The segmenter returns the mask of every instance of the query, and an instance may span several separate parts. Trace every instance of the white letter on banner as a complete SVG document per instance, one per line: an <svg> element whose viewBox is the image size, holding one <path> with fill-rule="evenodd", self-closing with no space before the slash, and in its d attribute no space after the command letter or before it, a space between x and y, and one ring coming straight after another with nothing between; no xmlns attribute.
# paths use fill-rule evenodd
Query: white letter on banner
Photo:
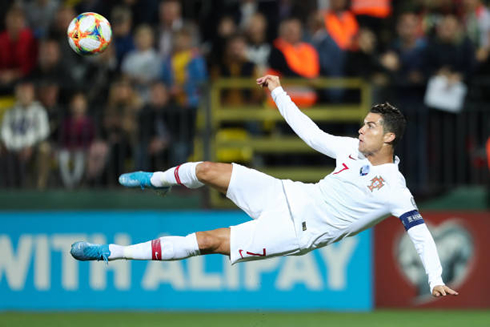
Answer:
<svg viewBox="0 0 490 327"><path fill-rule="evenodd" d="M359 241L358 236L354 237L349 237L344 239L335 246L328 246L319 250L326 264L328 272L327 281L329 288L333 290L340 290L346 288L347 271L347 267L354 250Z"/></svg>
<svg viewBox="0 0 490 327"><path fill-rule="evenodd" d="M236 265L232 266L228 257L227 256L223 256L223 265L224 277L224 281L228 290L238 290L240 285L239 274L239 265Z"/></svg>
<svg viewBox="0 0 490 327"><path fill-rule="evenodd" d="M156 290L160 284L165 283L171 284L174 289L179 290L183 290L186 288L184 276L184 270L180 261L154 261L148 263L146 271L143 277L142 283L142 287L147 290Z"/></svg>
<svg viewBox="0 0 490 327"><path fill-rule="evenodd" d="M107 272L111 269L114 273L114 284L116 289L121 290L127 290L130 286L130 261L122 260L111 261L110 265L101 264L101 262L94 261L90 263L90 287L95 290L104 290L107 286ZM115 237L115 243L121 245L129 245L131 241L129 236L126 234L117 234ZM96 234L91 237L92 243L101 244L106 244L106 238L102 235Z"/></svg>
<svg viewBox="0 0 490 327"><path fill-rule="evenodd" d="M220 290L222 286L220 273L205 273L205 257L199 256L187 260L187 262L189 273L189 280L190 288L194 290Z"/></svg>
<svg viewBox="0 0 490 327"><path fill-rule="evenodd" d="M306 255L293 257L294 256L286 257L284 259L285 263L283 264L276 282L276 288L283 291L290 290L297 284L300 283L304 284L308 289L317 291L323 289L323 284L314 255L310 253Z"/></svg>
<svg viewBox="0 0 490 327"><path fill-rule="evenodd" d="M1 281L4 270L7 282L7 283L12 290L21 290L24 288L26 277L32 257L33 237L30 235L25 234L20 236L17 248L17 255L14 254L12 243L8 235L0 235L0 281Z"/></svg>
<svg viewBox="0 0 490 327"><path fill-rule="evenodd" d="M244 276L245 282L245 288L248 290L255 290L259 289L261 282L261 273L273 271L279 264L281 258L275 258L271 259L252 262L248 262L245 266L245 272Z"/></svg>
<svg viewBox="0 0 490 327"><path fill-rule="evenodd" d="M65 290L77 290L79 286L79 268L78 261L73 258L70 253L71 244L77 241L82 239L86 239L86 236L82 234L57 234L52 236L52 245L54 250L59 250L61 253L62 279L62 285Z"/></svg>
<svg viewBox="0 0 490 327"><path fill-rule="evenodd" d="M51 255L48 238L47 234L41 234L36 237L35 248L35 258L34 265L35 263L34 274L34 285L37 291L47 290L50 288L51 278Z"/></svg>

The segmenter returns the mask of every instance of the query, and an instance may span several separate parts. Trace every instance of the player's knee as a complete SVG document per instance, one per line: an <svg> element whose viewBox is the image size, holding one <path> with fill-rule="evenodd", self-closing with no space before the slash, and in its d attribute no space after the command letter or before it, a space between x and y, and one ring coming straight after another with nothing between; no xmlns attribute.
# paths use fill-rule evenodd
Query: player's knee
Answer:
<svg viewBox="0 0 490 327"><path fill-rule="evenodd" d="M212 162L205 161L196 166L196 175L200 182L206 182L210 180L213 176L215 172L215 168L216 164Z"/></svg>
<svg viewBox="0 0 490 327"><path fill-rule="evenodd" d="M216 235L215 235L211 232L197 232L196 235L199 248L202 254L210 253L214 253L215 252L220 248L221 242L220 238Z"/></svg>

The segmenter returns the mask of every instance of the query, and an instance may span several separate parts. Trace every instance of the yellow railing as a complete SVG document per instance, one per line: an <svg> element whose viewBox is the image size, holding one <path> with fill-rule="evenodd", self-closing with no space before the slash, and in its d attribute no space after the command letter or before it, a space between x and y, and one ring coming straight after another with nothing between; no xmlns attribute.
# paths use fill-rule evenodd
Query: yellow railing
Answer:
<svg viewBox="0 0 490 327"><path fill-rule="evenodd" d="M201 116L197 123L202 131L207 126L209 139L208 152L204 157L212 161L241 161L251 164L254 154L299 154L313 152L302 140L295 136L255 136L248 133L245 128L227 128L222 126L223 123L269 122L273 124L284 119L279 112L264 100L262 104L230 107L221 103L222 91L231 89L250 90L258 87L253 79L231 79L227 78L216 81L210 85L207 117ZM286 90L291 86L309 87L315 89L341 88L358 90L360 94L360 103L344 105L314 105L303 111L308 116L316 122L355 123L362 122L371 105L371 90L369 84L358 78L334 79L321 78L312 80L298 79L282 79L281 83ZM307 182L316 182L332 171L333 167L293 166L295 167L260 166L255 168L277 178L285 178ZM230 207L232 203L215 191L210 191L210 204L215 207ZM204 138L200 138L196 144L196 149L203 149Z"/></svg>

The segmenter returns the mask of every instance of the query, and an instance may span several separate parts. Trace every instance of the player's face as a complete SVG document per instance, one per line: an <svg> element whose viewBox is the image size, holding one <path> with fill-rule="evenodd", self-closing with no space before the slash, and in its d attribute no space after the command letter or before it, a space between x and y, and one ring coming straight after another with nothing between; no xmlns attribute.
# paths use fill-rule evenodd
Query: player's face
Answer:
<svg viewBox="0 0 490 327"><path fill-rule="evenodd" d="M384 132L382 121L382 115L374 113L369 113L364 120L364 124L359 130L359 150L363 155L368 156L378 152L386 141L386 135Z"/></svg>

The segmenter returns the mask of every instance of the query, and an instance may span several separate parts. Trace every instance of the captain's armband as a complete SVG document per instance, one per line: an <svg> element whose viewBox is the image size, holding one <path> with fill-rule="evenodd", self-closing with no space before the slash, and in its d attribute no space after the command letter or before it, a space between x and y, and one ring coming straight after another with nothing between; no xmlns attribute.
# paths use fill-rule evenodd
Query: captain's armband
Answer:
<svg viewBox="0 0 490 327"><path fill-rule="evenodd" d="M399 217L399 218L403 224L406 231L413 227L424 223L424 221L418 210L415 210L407 212Z"/></svg>

